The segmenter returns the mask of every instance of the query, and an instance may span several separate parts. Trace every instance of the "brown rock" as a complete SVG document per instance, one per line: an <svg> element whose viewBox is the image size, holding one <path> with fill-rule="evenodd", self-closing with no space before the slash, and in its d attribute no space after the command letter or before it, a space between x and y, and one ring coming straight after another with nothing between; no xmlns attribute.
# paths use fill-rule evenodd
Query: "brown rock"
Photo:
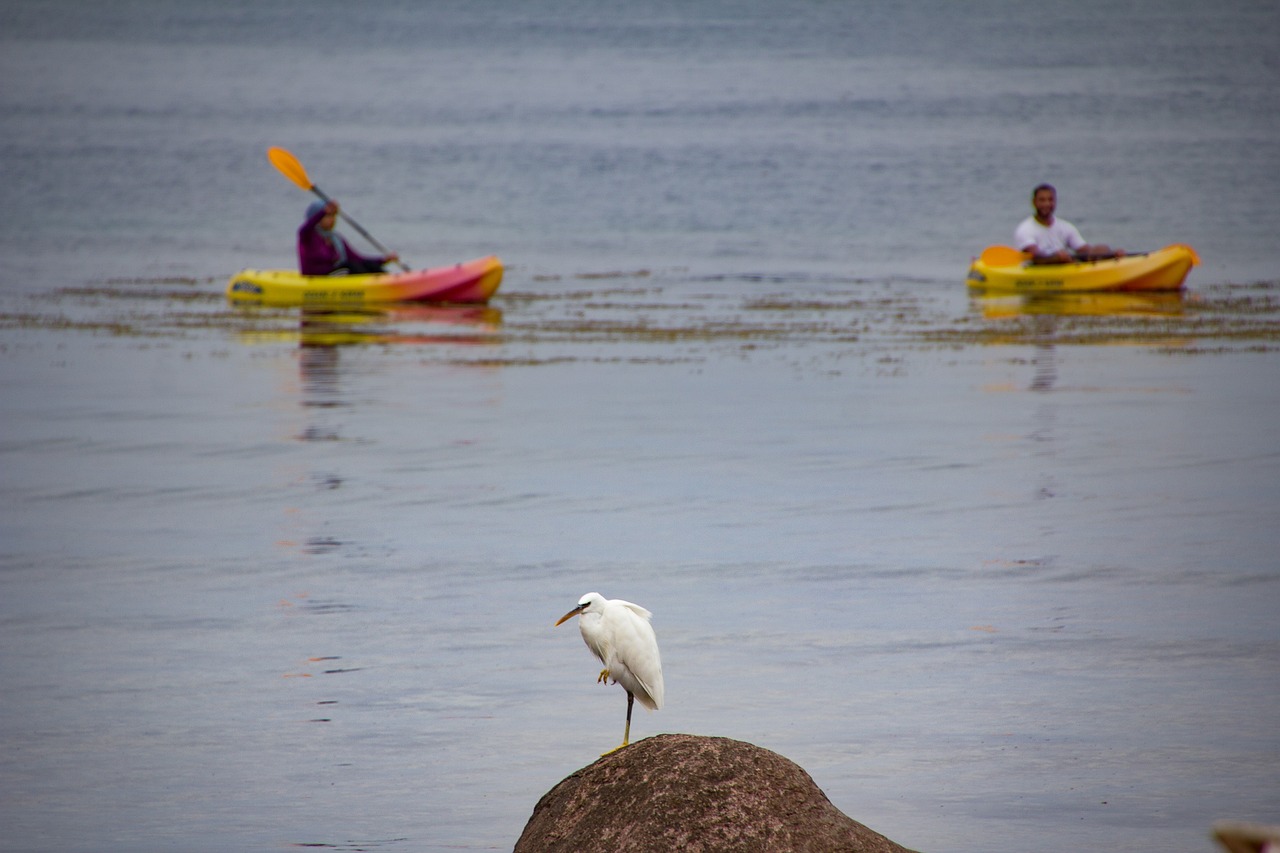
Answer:
<svg viewBox="0 0 1280 853"><path fill-rule="evenodd" d="M1268 851L1280 850L1280 826L1273 826L1230 820L1220 820L1213 824L1213 838L1229 853L1268 853Z"/></svg>
<svg viewBox="0 0 1280 853"><path fill-rule="evenodd" d="M911 853L902 847L841 813L801 767L780 755L748 743L725 738L670 734L647 738L600 759L560 782L540 800L515 847L515 853L618 853L622 851L706 853L721 851L812 851L816 853Z"/></svg>

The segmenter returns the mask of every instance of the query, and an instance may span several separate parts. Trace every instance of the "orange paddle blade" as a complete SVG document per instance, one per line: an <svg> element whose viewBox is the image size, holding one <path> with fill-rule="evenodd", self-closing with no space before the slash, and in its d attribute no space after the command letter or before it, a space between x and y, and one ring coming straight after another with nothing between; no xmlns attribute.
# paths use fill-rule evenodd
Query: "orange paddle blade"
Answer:
<svg viewBox="0 0 1280 853"><path fill-rule="evenodd" d="M268 159L283 175L300 188L308 191L313 190L313 186L303 166L291 152L279 147L270 147L267 152Z"/></svg>
<svg viewBox="0 0 1280 853"><path fill-rule="evenodd" d="M979 258L986 265L996 267L1011 266L1020 264L1029 258L1029 255L1009 246L996 245L985 248Z"/></svg>

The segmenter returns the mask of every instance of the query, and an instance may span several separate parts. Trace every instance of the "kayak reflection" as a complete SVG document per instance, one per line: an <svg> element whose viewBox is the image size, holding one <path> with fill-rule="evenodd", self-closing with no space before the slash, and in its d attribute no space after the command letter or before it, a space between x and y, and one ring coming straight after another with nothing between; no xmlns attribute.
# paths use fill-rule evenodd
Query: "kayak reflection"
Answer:
<svg viewBox="0 0 1280 853"><path fill-rule="evenodd" d="M1177 316L1183 313L1185 305L1183 292L1162 293L1070 293L1001 295L972 295L969 303L986 318L993 319L1040 315L1116 317L1159 316Z"/></svg>
<svg viewBox="0 0 1280 853"><path fill-rule="evenodd" d="M1193 340L1183 322L1188 300L1179 293L1097 293L988 296L970 296L970 306L987 322L979 334L981 340L988 344L1025 345L1137 345L1184 348Z"/></svg>
<svg viewBox="0 0 1280 853"><path fill-rule="evenodd" d="M393 344L423 345L436 344L477 345L498 343L503 313L498 309L486 306L458 305L406 305L386 308L335 308L308 307L300 309L297 325L292 328L248 331L238 335L243 343L276 343L296 340L300 346L324 347L356 345Z"/></svg>

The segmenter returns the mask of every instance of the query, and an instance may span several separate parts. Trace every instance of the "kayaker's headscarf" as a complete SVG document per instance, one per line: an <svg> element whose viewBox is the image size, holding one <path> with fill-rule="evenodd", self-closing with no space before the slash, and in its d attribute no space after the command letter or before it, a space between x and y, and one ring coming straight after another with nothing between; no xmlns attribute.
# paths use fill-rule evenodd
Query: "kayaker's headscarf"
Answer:
<svg viewBox="0 0 1280 853"><path fill-rule="evenodd" d="M345 244L341 236L335 230L326 230L317 225L315 231L333 246L337 254L339 264L345 263L347 259ZM326 202L322 200L316 200L309 205L306 212L306 218L310 219L324 209Z"/></svg>

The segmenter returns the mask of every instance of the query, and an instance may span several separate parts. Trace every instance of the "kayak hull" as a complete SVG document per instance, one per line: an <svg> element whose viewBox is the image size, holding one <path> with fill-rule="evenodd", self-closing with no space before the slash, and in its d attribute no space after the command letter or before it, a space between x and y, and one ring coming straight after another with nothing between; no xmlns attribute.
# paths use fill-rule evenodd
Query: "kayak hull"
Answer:
<svg viewBox="0 0 1280 853"><path fill-rule="evenodd" d="M277 306L322 305L356 306L413 302L486 303L500 287L504 267L497 257L489 256L449 266L397 273L321 276L305 276L292 270L243 270L231 277L226 290L227 298L233 302Z"/></svg>
<svg viewBox="0 0 1280 853"><path fill-rule="evenodd" d="M1191 268L1199 263L1199 258L1191 247L1183 244L1174 244L1153 252L1098 261L1045 265L1031 265L1020 258L1013 264L1002 258L992 263L979 258L974 260L969 270L967 283L970 288L986 292L1009 293L1157 292L1181 290Z"/></svg>

